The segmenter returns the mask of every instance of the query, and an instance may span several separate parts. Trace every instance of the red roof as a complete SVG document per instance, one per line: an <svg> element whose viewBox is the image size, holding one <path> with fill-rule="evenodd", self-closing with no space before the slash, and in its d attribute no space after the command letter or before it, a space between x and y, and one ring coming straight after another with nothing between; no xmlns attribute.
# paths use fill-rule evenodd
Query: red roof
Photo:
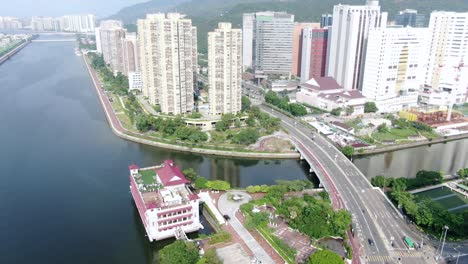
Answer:
<svg viewBox="0 0 468 264"><path fill-rule="evenodd" d="M175 166L172 160L168 160L164 161L164 166L161 168L156 170L157 175L164 186L172 186L189 183L191 181L188 181L177 166Z"/></svg>
<svg viewBox="0 0 468 264"><path fill-rule="evenodd" d="M139 166L134 164L133 164L129 166L129 170L138 170L139 168Z"/></svg>
<svg viewBox="0 0 468 264"><path fill-rule="evenodd" d="M194 193L190 193L192 194L188 194L190 195L188 196L190 200L198 200L199 198L200 197L196 194Z"/></svg>
<svg viewBox="0 0 468 264"><path fill-rule="evenodd" d="M342 88L333 77L316 77L306 82L301 84L302 87L304 87L316 90L327 90L342 89Z"/></svg>

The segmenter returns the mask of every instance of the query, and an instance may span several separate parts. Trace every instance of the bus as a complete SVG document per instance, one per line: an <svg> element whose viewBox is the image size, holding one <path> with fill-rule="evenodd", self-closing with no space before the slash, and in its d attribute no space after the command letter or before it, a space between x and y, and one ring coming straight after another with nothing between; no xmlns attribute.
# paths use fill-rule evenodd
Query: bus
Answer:
<svg viewBox="0 0 468 264"><path fill-rule="evenodd" d="M406 245L409 249L413 249L415 248L414 244L411 239L407 236L405 236L404 239L404 241Z"/></svg>

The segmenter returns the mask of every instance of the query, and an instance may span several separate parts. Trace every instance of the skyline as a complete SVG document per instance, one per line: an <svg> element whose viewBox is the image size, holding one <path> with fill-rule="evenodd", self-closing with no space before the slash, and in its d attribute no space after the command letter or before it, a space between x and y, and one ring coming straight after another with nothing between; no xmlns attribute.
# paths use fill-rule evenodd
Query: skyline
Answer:
<svg viewBox="0 0 468 264"><path fill-rule="evenodd" d="M58 16L82 13L90 13L94 14L100 18L112 15L116 13L123 8L131 5L149 1L147 0L103 0L99 1L87 0L69 0L65 1L61 0L41 0L37 1L27 0L15 0L17 1L4 3L0 11L0 16L14 16L19 17L42 16Z"/></svg>

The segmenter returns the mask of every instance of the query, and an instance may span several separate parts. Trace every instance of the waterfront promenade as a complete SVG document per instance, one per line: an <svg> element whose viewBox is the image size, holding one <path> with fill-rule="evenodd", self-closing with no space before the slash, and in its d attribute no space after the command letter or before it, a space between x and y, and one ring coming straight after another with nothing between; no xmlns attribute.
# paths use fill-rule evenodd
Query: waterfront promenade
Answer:
<svg viewBox="0 0 468 264"><path fill-rule="evenodd" d="M25 47L30 43L30 41L26 41L10 51L1 57L0 58L0 65L2 64Z"/></svg>
<svg viewBox="0 0 468 264"><path fill-rule="evenodd" d="M123 127L121 123L118 119L106 94L99 79L97 72L93 69L88 61L87 56L83 56L83 58L95 88L109 124L114 134L124 139L143 144L184 152L230 157L260 159L297 159L301 156L297 153L276 153L248 152L211 149L200 148L177 145L172 142L165 143L147 139L147 135L130 131Z"/></svg>

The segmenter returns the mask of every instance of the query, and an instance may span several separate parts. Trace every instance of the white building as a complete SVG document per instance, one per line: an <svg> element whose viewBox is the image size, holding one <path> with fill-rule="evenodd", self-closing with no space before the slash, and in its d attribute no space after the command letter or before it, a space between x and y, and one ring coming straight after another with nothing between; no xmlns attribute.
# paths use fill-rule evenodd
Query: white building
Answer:
<svg viewBox="0 0 468 264"><path fill-rule="evenodd" d="M64 16L60 18L60 27L62 31L68 32L87 33L91 33L95 32L95 28L96 20L95 16L91 14L88 14L84 15L70 15Z"/></svg>
<svg viewBox="0 0 468 264"><path fill-rule="evenodd" d="M150 103L154 105L159 104L161 108L162 113L175 115L190 112L194 109L194 71L197 57L194 53L196 50L196 30L192 25L192 21L183 15L176 13L168 13L167 15L163 14L148 14L146 18L138 20L138 45L140 65L140 70L142 74L143 86L143 95L148 98Z"/></svg>
<svg viewBox="0 0 468 264"><path fill-rule="evenodd" d="M15 17L0 17L0 29L6 29L11 30L24 28L19 18Z"/></svg>
<svg viewBox="0 0 468 264"><path fill-rule="evenodd" d="M140 169L138 165L133 165L129 166L130 174L130 187L131 193L147 235L150 242L178 236L186 233L195 232L202 228L199 216L199 207L200 199L196 194L192 192L188 186L190 182L185 177L177 166L171 160L167 160L161 165L156 167Z"/></svg>
<svg viewBox="0 0 468 264"><path fill-rule="evenodd" d="M367 44L368 34L369 29L382 27L386 27L387 19L387 12L380 12L379 2L374 0L367 0L367 4L362 6L338 5L334 5L333 16L333 24L330 28L328 42L327 75L332 77L347 90L360 89L364 71L365 48Z"/></svg>
<svg viewBox="0 0 468 264"><path fill-rule="evenodd" d="M51 17L39 17L35 16L31 18L31 29L34 31L60 31L60 23L59 19Z"/></svg>
<svg viewBox="0 0 468 264"><path fill-rule="evenodd" d="M143 87L143 83L141 75L141 72L129 72L128 76L129 84L129 91L133 91L134 90L139 91L141 92Z"/></svg>
<svg viewBox="0 0 468 264"><path fill-rule="evenodd" d="M208 78L209 88L208 92L209 110L209 114L215 116L229 113L238 114L241 110L241 104L242 90L241 86L242 78L242 33L240 29L233 29L230 23L219 23L217 29L213 32L208 32Z"/></svg>
<svg viewBox="0 0 468 264"><path fill-rule="evenodd" d="M429 28L431 36L428 56L428 60L425 81L426 88L431 88L436 93L447 92L451 94L451 98L446 103L462 104L468 100L468 69L466 62L468 59L468 12L464 13L448 12L432 12L430 19Z"/></svg>
<svg viewBox="0 0 468 264"><path fill-rule="evenodd" d="M364 107L366 99L358 90L345 90L331 77L316 77L300 85L300 89L296 94L296 100L300 103L305 103L318 108L328 111L332 111L333 109L340 108L345 112L346 108L352 107L353 111L352 115L364 114Z"/></svg>
<svg viewBox="0 0 468 264"><path fill-rule="evenodd" d="M246 13L244 14L243 15L242 31L243 37L243 42L242 46L243 50L242 56L243 69L244 71L248 69L248 68L253 69L253 50L254 30L255 14L253 13Z"/></svg>
<svg viewBox="0 0 468 264"><path fill-rule="evenodd" d="M126 30L124 29L121 21L113 20L106 20L101 22L99 29L99 34L101 50L103 55L104 61L109 64L112 69L115 73L125 73L124 50L124 40L126 36ZM96 35L96 40L98 37Z"/></svg>
<svg viewBox="0 0 468 264"><path fill-rule="evenodd" d="M380 112L394 112L416 106L418 99L417 92L424 81L425 59L427 62L426 46L428 38L428 30L424 28L380 28L370 29L365 61L364 76L362 86L362 94L371 100L375 102Z"/></svg>

